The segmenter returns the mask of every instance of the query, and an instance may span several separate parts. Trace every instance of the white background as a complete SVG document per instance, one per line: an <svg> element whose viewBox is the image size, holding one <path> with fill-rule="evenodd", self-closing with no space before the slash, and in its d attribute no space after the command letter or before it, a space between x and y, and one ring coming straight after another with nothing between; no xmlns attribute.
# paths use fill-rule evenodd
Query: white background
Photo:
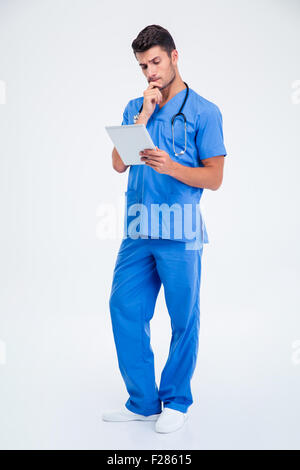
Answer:
<svg viewBox="0 0 300 470"><path fill-rule="evenodd" d="M0 427L0 448L9 449L299 449L300 336L299 303L299 149L300 100L299 83L300 5L298 0L238 0L122 2L87 0L0 0L0 200L1 220L0 243ZM103 126L121 124L123 109L129 100L141 96L147 84L130 47L141 28L156 23L170 30L179 54L178 70L182 78L194 91L217 104L223 115L224 140L227 151L223 183L218 191L204 190L202 205L210 242L204 249L202 270L200 343L197 366L192 382L194 403L189 410L189 418L183 429L167 435L155 433L153 422L108 423L101 420L101 412L123 406L128 396L118 368L108 305L113 270L122 235L122 229L101 240L99 226L104 203L122 210L128 175L116 173L111 166L112 144ZM162 287L151 327L158 385L168 353L171 330Z"/></svg>

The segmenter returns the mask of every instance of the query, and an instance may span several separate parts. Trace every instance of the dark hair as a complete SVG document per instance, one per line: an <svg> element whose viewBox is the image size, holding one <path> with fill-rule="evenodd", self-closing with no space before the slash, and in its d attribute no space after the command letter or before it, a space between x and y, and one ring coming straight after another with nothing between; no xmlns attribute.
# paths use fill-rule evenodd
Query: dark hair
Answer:
<svg viewBox="0 0 300 470"><path fill-rule="evenodd" d="M160 46L164 50L165 50L169 57L171 57L171 53L176 47L173 39L169 32L164 28L158 25L149 25L142 30L134 40L131 45L135 56L136 52L143 52L154 46Z"/></svg>

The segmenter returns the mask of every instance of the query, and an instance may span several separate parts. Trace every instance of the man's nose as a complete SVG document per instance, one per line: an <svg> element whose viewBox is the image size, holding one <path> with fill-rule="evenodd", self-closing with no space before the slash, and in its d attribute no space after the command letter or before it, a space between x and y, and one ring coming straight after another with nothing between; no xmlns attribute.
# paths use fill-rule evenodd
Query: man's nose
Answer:
<svg viewBox="0 0 300 470"><path fill-rule="evenodd" d="M155 75L151 75L149 78L150 83L152 81L156 81L159 77Z"/></svg>
<svg viewBox="0 0 300 470"><path fill-rule="evenodd" d="M148 71L149 80L155 80L157 78L156 71L153 67L153 69L150 68Z"/></svg>

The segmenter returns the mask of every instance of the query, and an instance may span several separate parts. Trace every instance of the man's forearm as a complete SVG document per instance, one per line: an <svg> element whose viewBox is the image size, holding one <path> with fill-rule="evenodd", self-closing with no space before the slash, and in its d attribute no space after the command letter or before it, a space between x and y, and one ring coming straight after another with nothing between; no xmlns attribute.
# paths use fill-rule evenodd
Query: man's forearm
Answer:
<svg viewBox="0 0 300 470"><path fill-rule="evenodd" d="M188 185L195 187L201 188L205 188L215 190L219 188L221 181L216 181L216 174L213 167L194 167L186 166L174 161L169 175Z"/></svg>

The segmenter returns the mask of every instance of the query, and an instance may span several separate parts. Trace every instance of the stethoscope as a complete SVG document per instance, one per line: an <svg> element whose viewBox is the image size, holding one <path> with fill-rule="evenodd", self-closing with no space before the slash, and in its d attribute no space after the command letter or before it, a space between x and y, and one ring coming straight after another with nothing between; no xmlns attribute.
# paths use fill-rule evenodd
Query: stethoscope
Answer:
<svg viewBox="0 0 300 470"><path fill-rule="evenodd" d="M185 114L181 112L186 102L189 93L189 89L188 85L185 81L184 83L186 86L187 90L186 91L185 98L181 107L178 113L173 116L171 120L172 131L173 145L174 154L177 156L182 155L185 153L186 149L186 145L187 141L186 136L186 119ZM178 153L177 154L175 150L174 137L174 123L175 119L180 116L182 116L184 120L185 132L185 149ZM137 115L134 116L134 120L136 121L142 110L143 106L143 104L142 104L139 111Z"/></svg>

